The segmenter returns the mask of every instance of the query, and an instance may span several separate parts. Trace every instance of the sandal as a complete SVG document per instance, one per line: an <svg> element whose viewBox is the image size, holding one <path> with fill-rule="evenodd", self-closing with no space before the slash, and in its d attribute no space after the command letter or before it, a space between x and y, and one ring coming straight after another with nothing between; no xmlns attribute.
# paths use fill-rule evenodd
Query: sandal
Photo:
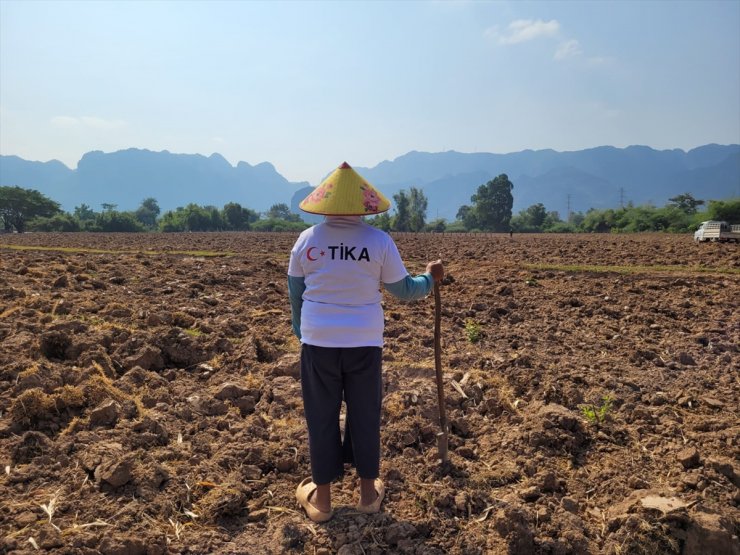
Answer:
<svg viewBox="0 0 740 555"><path fill-rule="evenodd" d="M380 478L376 478L374 484L375 490L378 495L375 501L368 505L362 505L358 503L356 507L357 511L368 514L378 513L385 493L385 489L384 484Z"/></svg>
<svg viewBox="0 0 740 555"><path fill-rule="evenodd" d="M315 483L313 483L311 477L308 477L301 481L297 487L296 492L296 498L298 502L306 512L307 516L314 522L325 522L331 519L333 515L333 510L326 512L320 510L310 503L309 500L311 494L315 492L317 487Z"/></svg>

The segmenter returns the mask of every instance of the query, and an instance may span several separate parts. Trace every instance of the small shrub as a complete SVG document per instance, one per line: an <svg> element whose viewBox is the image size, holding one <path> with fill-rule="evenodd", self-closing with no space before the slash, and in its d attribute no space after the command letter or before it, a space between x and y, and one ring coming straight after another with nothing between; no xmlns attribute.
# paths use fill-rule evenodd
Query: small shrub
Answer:
<svg viewBox="0 0 740 555"><path fill-rule="evenodd" d="M611 395L602 396L602 402L600 406L597 406L593 404L585 404L579 406L581 413L588 422L594 425L598 426L604 423L612 407L613 399Z"/></svg>
<svg viewBox="0 0 740 555"><path fill-rule="evenodd" d="M470 343L477 343L481 339L482 333L481 327L478 323L471 319L467 319L465 323L465 331L467 339Z"/></svg>

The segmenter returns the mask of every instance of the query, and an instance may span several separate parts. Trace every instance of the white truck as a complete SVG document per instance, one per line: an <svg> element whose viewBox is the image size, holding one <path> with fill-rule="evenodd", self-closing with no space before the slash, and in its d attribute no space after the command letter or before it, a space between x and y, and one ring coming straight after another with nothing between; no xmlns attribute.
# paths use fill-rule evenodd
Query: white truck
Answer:
<svg viewBox="0 0 740 555"><path fill-rule="evenodd" d="M740 242L740 225L731 225L724 221L703 221L694 234L694 241L699 242L711 241L714 242Z"/></svg>

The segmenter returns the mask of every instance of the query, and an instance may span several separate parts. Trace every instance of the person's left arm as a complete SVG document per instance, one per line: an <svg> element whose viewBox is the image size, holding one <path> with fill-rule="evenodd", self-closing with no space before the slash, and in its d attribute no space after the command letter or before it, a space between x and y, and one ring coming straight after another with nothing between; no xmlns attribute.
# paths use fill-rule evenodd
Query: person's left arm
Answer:
<svg viewBox="0 0 740 555"><path fill-rule="evenodd" d="M291 310L291 314L292 328L294 333L299 340L301 339L300 323L301 319L301 312L303 301L302 295L305 290L305 277L288 276L288 288Z"/></svg>
<svg viewBox="0 0 740 555"><path fill-rule="evenodd" d="M387 245L381 277L384 288L399 299L409 301L420 299L429 294L433 287L435 280L441 280L443 273L441 260L427 263L426 272L415 277L409 275L404 265L394 241L388 236Z"/></svg>
<svg viewBox="0 0 740 555"><path fill-rule="evenodd" d="M414 277L407 275L404 279L391 283L384 283L384 288L394 296L404 301L411 301L420 299L428 295L433 285L433 278L431 273L425 273Z"/></svg>
<svg viewBox="0 0 740 555"><path fill-rule="evenodd" d="M287 277L289 298L291 309L291 321L293 332L300 341L301 337L300 324L301 322L301 312L303 301L302 296L306 288L305 283L304 271L300 263L299 249L298 248L298 241L291 250L288 267Z"/></svg>

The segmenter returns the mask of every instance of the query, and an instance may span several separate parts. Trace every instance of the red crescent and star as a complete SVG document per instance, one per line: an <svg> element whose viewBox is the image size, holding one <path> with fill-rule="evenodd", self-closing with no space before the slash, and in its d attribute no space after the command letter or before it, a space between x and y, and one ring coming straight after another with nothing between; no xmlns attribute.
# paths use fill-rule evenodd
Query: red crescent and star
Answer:
<svg viewBox="0 0 740 555"><path fill-rule="evenodd" d="M310 247L307 251L306 256L307 254L307 259L310 261L315 261L318 259L313 257L312 256L312 251L318 247ZM326 252L322 251L321 250L320 255L320 256L324 256Z"/></svg>

